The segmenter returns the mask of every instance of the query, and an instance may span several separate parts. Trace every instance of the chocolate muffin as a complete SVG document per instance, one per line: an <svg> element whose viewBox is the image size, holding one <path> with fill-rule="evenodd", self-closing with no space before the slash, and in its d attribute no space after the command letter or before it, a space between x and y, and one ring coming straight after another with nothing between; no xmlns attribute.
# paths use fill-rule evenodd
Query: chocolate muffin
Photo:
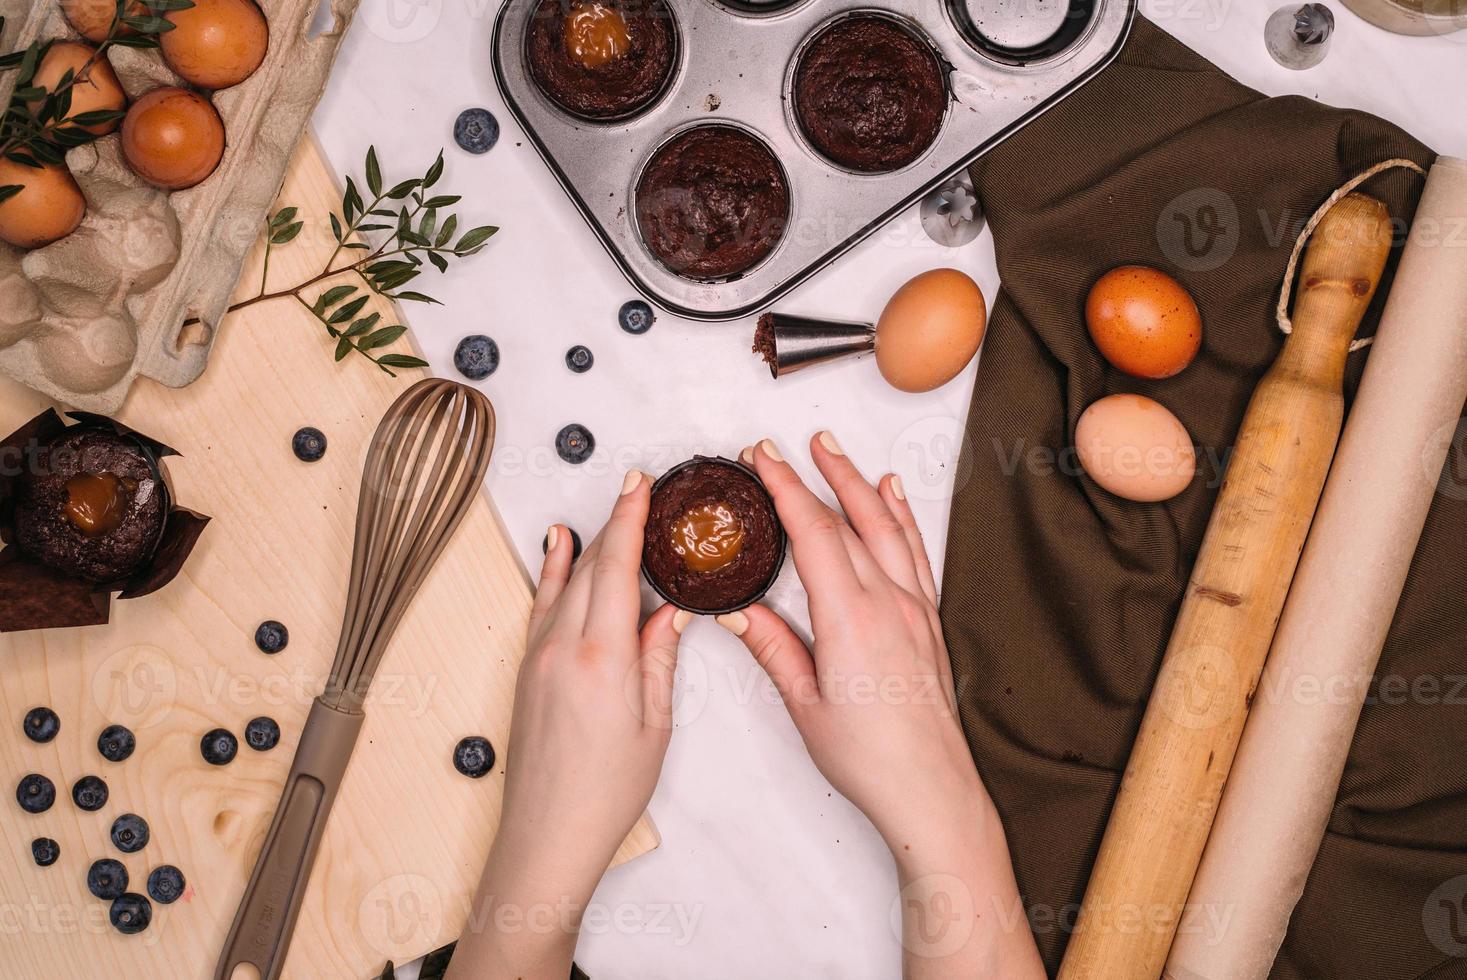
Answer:
<svg viewBox="0 0 1467 980"><path fill-rule="evenodd" d="M945 73L936 55L924 40L888 17L871 14L849 16L823 29L803 51L794 77L794 114L803 133L816 150L838 165L863 174L895 171L916 161L939 136L948 101Z"/></svg>
<svg viewBox="0 0 1467 980"><path fill-rule="evenodd" d="M541 0L528 26L527 55L532 78L547 97L571 114L595 121L622 118L648 106L661 94L674 70L678 53L677 31L672 13L665 0Z"/></svg>
<svg viewBox="0 0 1467 980"><path fill-rule="evenodd" d="M154 457L137 440L105 429L76 425L34 453L32 464L18 482L14 518L15 542L21 551L54 570L97 583L109 583L124 579L153 556L163 532L169 508L168 493Z"/></svg>
<svg viewBox="0 0 1467 980"><path fill-rule="evenodd" d="M654 154L640 179L635 196L636 215L643 240L654 256L673 272L690 279L715 280L736 276L755 266L773 251L782 237L789 219L790 193L783 169L766 144L744 130L726 125L706 125L690 129L672 138Z"/></svg>
<svg viewBox="0 0 1467 980"><path fill-rule="evenodd" d="M672 469L654 484L644 544L643 573L655 590L669 602L698 614L717 615L746 607L762 598L777 577L784 560L786 538L769 494L751 469L732 460L699 456Z"/></svg>

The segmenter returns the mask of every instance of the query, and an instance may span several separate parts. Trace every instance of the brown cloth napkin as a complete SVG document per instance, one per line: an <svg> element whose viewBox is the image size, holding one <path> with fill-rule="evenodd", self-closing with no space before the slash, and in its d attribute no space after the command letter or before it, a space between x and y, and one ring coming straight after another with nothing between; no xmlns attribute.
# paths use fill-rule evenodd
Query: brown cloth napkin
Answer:
<svg viewBox="0 0 1467 980"><path fill-rule="evenodd" d="M1250 394L1282 344L1273 313L1291 249L1305 220L1345 181L1380 161L1403 156L1427 166L1433 153L1396 127L1364 113L1332 109L1299 97L1268 99L1246 88L1148 22L1141 21L1119 60L1092 83L979 162L973 176L994 232L1002 285L980 367L953 504L942 612L972 753L1004 819L1019 879L1047 966L1058 966L1219 485L1220 462L1235 437ZM1467 601L1464 587L1467 487L1437 497L1343 779L1328 834L1272 976L1385 980L1466 976L1466 911L1446 930L1434 903L1467 901L1467 844ZM1205 314L1204 352L1184 374L1162 383L1132 379L1108 367L1088 339L1083 314L1085 295L1105 270L1131 262L1164 268L1190 287ZM1117 392L1142 392L1171 408L1201 447L1199 476L1186 492L1164 505L1136 505L1112 497L1081 474L1070 451L1078 415L1095 399ZM1403 222L1410 219L1422 186L1419 175L1395 170L1366 185ZM1368 354L1351 355L1348 398ZM1467 466L1459 444L1449 465Z"/></svg>

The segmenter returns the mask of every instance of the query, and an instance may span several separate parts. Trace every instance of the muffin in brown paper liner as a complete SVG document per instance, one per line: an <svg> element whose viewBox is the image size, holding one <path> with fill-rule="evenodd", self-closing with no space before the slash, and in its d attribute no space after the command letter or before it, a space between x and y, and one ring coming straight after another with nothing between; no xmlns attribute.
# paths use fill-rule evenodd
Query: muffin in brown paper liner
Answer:
<svg viewBox="0 0 1467 980"><path fill-rule="evenodd" d="M148 595L166 586L181 570L210 518L177 505L162 459L178 454L173 448L106 417L78 412L68 413L76 425L70 427L56 411L48 409L0 442L0 566L0 633L107 624L113 592L125 599ZM56 442L91 430L123 440L139 451L154 475L163 513L157 534L141 547L143 556L123 573L105 578L90 577L53 566L36 554L36 547L22 547L17 519L22 489L28 476L36 477L40 456Z"/></svg>

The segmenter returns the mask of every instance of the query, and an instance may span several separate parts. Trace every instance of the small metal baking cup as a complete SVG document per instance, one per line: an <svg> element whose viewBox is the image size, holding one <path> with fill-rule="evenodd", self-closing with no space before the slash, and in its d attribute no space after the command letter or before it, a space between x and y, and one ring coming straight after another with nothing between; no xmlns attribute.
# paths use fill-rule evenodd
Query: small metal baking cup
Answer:
<svg viewBox="0 0 1467 980"><path fill-rule="evenodd" d="M718 616L742 610L762 600L777 580L784 566L788 545L787 536L779 519L774 502L755 470L740 461L719 457L696 456L669 469L653 485L651 493L654 501L658 492L676 475L690 468L707 465L733 468L752 479L768 502L778 535L776 560L766 581L748 599L730 607L709 609L688 605L669 594L651 574L644 559L641 567L644 579L663 600L681 609L701 616Z"/></svg>

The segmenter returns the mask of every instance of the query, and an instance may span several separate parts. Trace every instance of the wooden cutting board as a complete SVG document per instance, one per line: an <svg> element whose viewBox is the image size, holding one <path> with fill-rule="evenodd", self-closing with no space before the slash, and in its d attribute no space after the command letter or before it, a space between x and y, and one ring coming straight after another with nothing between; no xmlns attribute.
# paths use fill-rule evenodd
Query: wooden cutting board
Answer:
<svg viewBox="0 0 1467 980"><path fill-rule="evenodd" d="M308 709L330 667L345 603L360 475L370 434L386 408L421 372L390 378L358 356L333 364L331 340L300 304L284 299L238 312L223 324L208 370L194 386L174 391L142 380L118 418L181 451L169 464L179 503L215 518L179 578L157 595L113 604L110 626L0 636L0 768L7 786L0 807L0 973L8 977L210 978L277 802ZM363 734L330 822L287 964L286 977L314 980L376 976L387 959L404 962L455 939L464 928L475 884L498 824L514 684L533 592L487 494L482 495L418 596L377 676ZM325 216L340 201L335 177L309 137L299 149L280 201L300 207L307 229L271 259L271 288L288 287L316 273L333 245ZM89 864L104 856L124 861L140 894L153 867L177 864L191 886L182 902L156 908L151 929L132 938L116 933L84 882ZM228 768L206 765L198 749L202 734L219 726L241 735L250 718L276 718L284 733L278 749L262 754L244 747ZM494 773L479 781L460 776L450 762L458 739L486 735L501 753ZM58 787L58 803L43 816L20 812L9 789L30 771L47 775ZM6 382L0 386L0 436L48 406L42 397ZM121 855L109 842L111 821L133 811L151 824L152 842L139 854ZM125 763L106 763L96 751L97 734L114 722L137 732L138 751ZM102 812L82 813L69 801L71 783L90 773L106 779L112 798ZM21 732L23 714L37 705L51 706L61 717L61 734L49 745L32 744ZM291 454L291 435L302 425L318 426L330 439L324 460L304 465ZM253 646L254 628L267 618L281 620L291 630L288 649L271 658ZM617 855L621 862L658 846L656 831L644 820ZM43 835L61 843L61 859L49 869L34 866L29 842ZM240 299L259 288L261 248L241 276ZM495 260L492 246L465 266ZM384 300L384 323L397 316Z"/></svg>

